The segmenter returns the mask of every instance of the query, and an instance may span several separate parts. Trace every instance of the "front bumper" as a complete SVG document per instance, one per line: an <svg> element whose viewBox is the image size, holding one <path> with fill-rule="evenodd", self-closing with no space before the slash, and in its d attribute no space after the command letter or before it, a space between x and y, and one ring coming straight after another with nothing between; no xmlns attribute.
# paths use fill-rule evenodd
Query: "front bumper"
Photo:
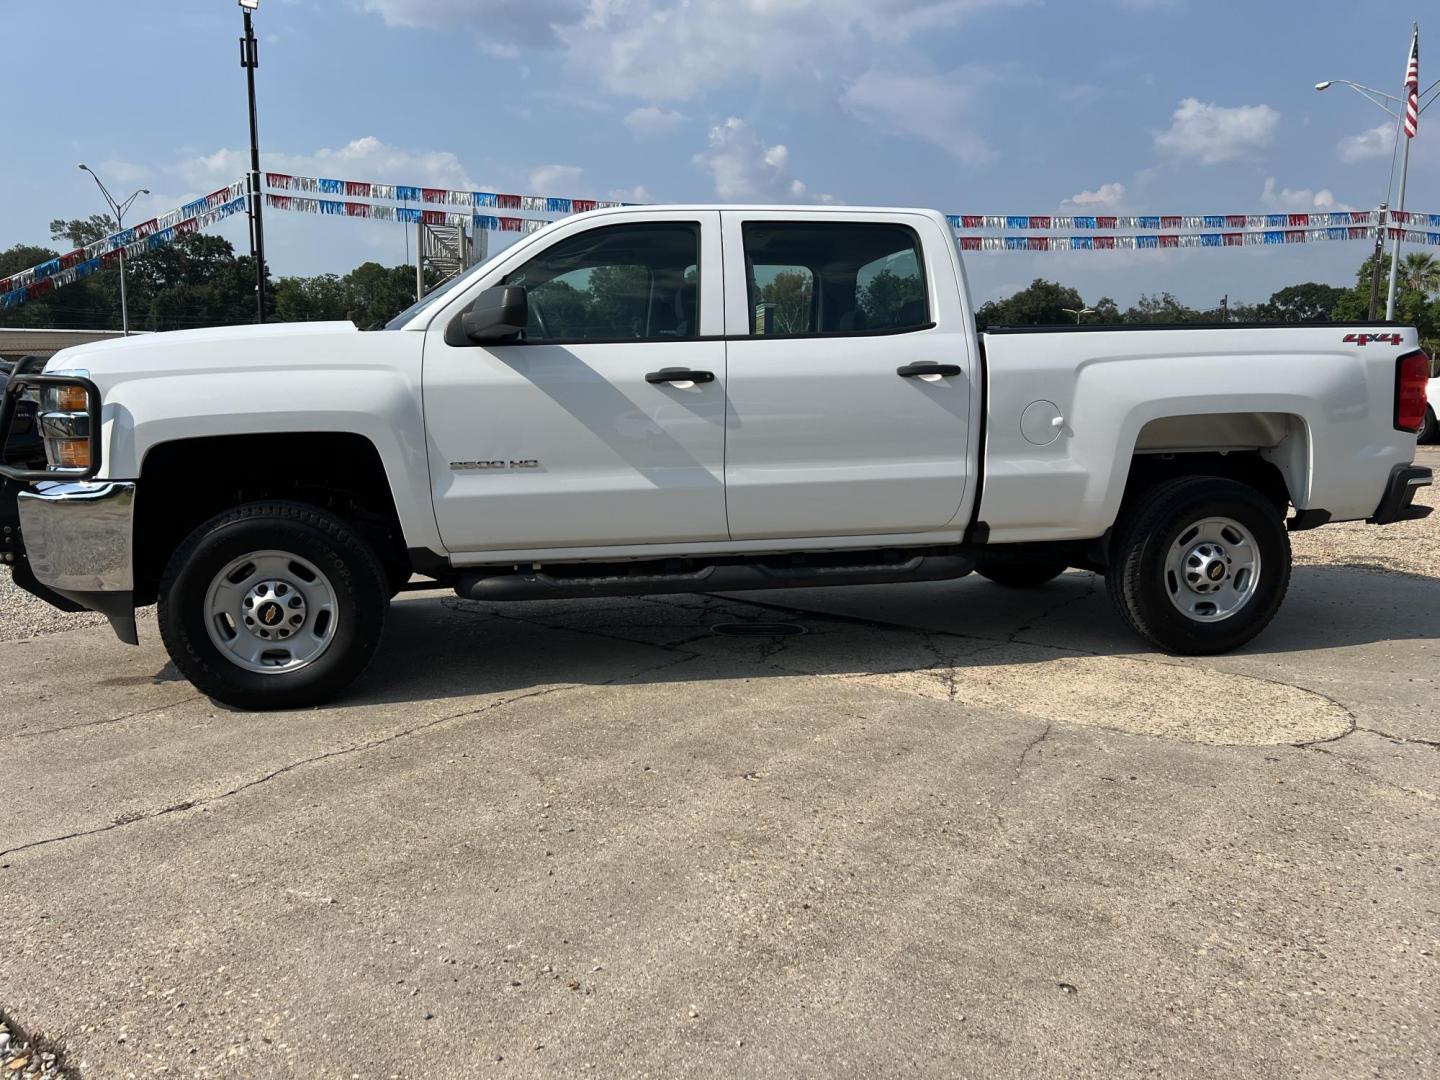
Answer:
<svg viewBox="0 0 1440 1080"><path fill-rule="evenodd" d="M1414 496L1420 488L1431 485L1434 479L1431 468L1412 465L1397 465L1392 469L1384 495L1373 516L1368 519L1369 523L1382 525L1427 517L1432 511L1433 507L1413 505Z"/></svg>
<svg viewBox="0 0 1440 1080"><path fill-rule="evenodd" d="M134 614L134 512L136 484L128 481L44 482L18 492L18 516L28 569L16 564L15 582L29 589L28 576L45 589L83 608L106 614L121 641L138 645ZM28 589L53 602L42 590Z"/></svg>

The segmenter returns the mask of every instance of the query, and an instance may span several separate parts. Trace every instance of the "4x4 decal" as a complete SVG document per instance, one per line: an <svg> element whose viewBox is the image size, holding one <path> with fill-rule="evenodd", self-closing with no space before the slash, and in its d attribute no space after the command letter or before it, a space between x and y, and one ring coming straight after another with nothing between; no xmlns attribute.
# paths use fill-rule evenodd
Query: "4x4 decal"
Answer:
<svg viewBox="0 0 1440 1080"><path fill-rule="evenodd" d="M1343 343L1352 343L1361 346L1365 346L1372 342L1383 343L1399 346L1402 342L1402 335L1398 333L1369 334L1365 333L1350 333L1343 338Z"/></svg>

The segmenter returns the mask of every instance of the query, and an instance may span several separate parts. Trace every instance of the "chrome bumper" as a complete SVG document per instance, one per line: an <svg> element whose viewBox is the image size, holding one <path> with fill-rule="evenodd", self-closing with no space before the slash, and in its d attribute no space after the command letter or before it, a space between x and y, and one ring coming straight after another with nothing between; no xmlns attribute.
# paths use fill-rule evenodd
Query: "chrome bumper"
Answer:
<svg viewBox="0 0 1440 1080"><path fill-rule="evenodd" d="M42 482L18 494L18 512L31 572L40 584L86 608L106 614L122 640L137 644L134 620L133 523L136 484L128 481Z"/></svg>

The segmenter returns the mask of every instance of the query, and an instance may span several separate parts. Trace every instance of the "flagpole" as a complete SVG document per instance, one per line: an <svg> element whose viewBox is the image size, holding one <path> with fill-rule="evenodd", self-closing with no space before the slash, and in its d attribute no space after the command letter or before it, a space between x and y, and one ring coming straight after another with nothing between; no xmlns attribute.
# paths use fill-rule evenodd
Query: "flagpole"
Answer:
<svg viewBox="0 0 1440 1080"><path fill-rule="evenodd" d="M1400 212L1400 226L1393 231L1393 243L1386 309L1386 321L1392 321L1395 317L1395 312L1401 241L1405 228L1404 214L1406 202L1406 191L1410 145L1413 138L1402 120L1402 133L1405 137L1399 191L1398 208ZM1413 28L1411 49L1407 57L1406 107L1412 102L1409 75L1411 61L1418 55L1418 23Z"/></svg>
<svg viewBox="0 0 1440 1080"><path fill-rule="evenodd" d="M1405 226L1403 215L1406 203L1406 184L1411 140L1407 136L1404 146L1398 205L1402 216L1398 227L1393 229L1393 246L1389 279L1385 318L1389 322L1395 318L1395 312L1401 241Z"/></svg>

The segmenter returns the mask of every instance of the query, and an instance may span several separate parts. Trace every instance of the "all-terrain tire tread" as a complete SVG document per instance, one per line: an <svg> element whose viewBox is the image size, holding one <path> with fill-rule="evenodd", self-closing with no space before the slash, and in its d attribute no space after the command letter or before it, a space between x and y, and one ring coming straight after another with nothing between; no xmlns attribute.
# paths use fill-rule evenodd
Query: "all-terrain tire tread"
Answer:
<svg viewBox="0 0 1440 1080"><path fill-rule="evenodd" d="M391 592L382 561L358 531L339 518L310 504L279 500L267 500L242 505L209 519L191 532L170 557L162 574L158 591L160 606L158 622L163 644L179 670L203 692L231 704L247 708L292 707L324 701L360 676L378 647L379 631ZM200 547L227 526L264 519L279 519L280 523L318 530L342 557L342 571L354 577L358 595L379 604L378 620L372 610L369 614L377 629L361 643L354 658L358 663L345 664L336 678L298 694L280 694L266 700L244 692L237 693L224 685L233 675L226 667L217 669L196 647L181 612L172 610L169 600L176 582Z"/></svg>
<svg viewBox="0 0 1440 1080"><path fill-rule="evenodd" d="M1244 484L1216 476L1188 476L1161 482L1143 493L1123 515L1117 526L1111 564L1105 577L1108 595L1124 619L1141 638L1163 650L1193 655L1215 654L1236 648L1263 630L1288 591L1291 567L1288 535L1280 522L1284 553L1281 567L1269 570L1282 576L1277 595L1265 606L1269 609L1252 629L1228 639L1208 641L1196 638L1182 645L1155 625L1144 609L1140 591L1149 586L1140 568L1146 554L1146 540L1168 530L1171 520L1183 505L1210 489L1219 497L1239 497L1253 500L1261 508L1274 511L1261 492ZM1241 612L1244 617L1254 620L1254 612Z"/></svg>

